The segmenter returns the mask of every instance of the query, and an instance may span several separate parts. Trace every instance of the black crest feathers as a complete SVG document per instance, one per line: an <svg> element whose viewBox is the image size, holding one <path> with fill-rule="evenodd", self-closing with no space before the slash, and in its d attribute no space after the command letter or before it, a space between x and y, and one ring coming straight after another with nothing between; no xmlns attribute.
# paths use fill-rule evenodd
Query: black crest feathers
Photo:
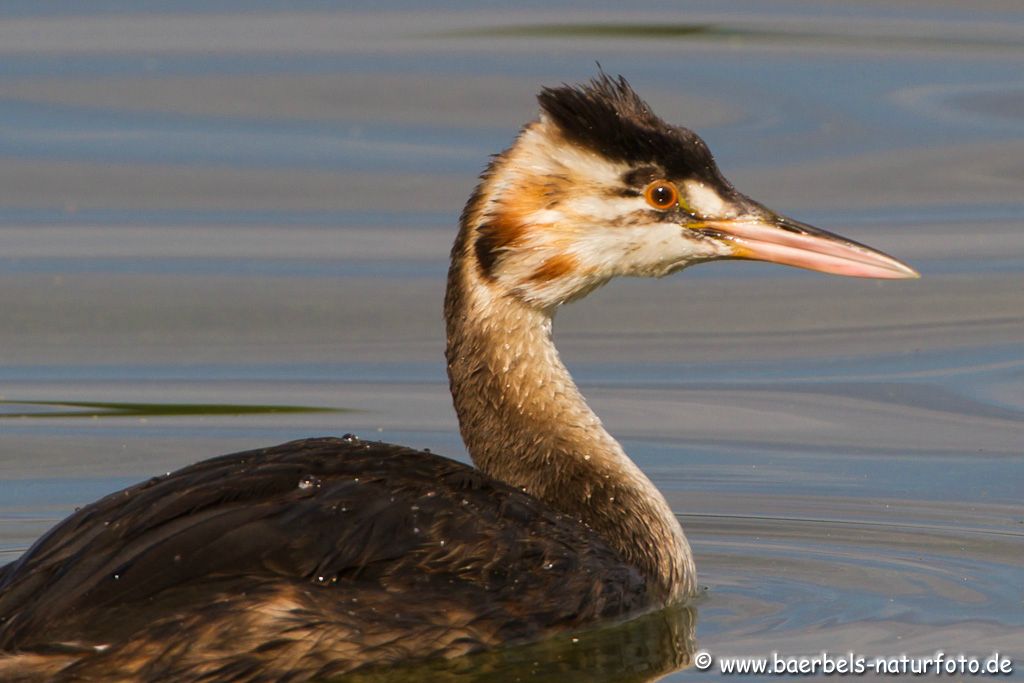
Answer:
<svg viewBox="0 0 1024 683"><path fill-rule="evenodd" d="M612 78L603 72L586 84L544 88L538 96L542 111L560 130L568 140L591 149L613 159L631 164L654 163L675 177L701 177L723 182L711 154L703 140L689 129L668 124L653 113L645 101L640 98L623 77Z"/></svg>

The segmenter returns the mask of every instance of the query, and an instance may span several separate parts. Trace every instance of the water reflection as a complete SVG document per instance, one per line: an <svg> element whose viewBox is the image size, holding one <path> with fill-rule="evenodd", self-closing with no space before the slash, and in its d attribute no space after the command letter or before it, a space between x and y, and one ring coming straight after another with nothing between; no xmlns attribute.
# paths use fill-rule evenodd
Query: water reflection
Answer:
<svg viewBox="0 0 1024 683"><path fill-rule="evenodd" d="M928 648L956 647L957 651L984 656L995 650L1018 653L1024 630L1019 621L1019 591L1014 577L1018 574L1022 537L1020 528L969 531L950 526L945 518L936 524L896 524L814 520L693 516L686 519L688 529L702 539L695 551L712 588L701 608L703 622L714 624L700 634L699 647L724 655L765 654L771 652L814 654L826 650L852 650L870 656L891 656L906 652L929 653ZM906 502L889 501L878 506L892 511L911 507ZM826 506L819 500L816 515Z"/></svg>
<svg viewBox="0 0 1024 683"><path fill-rule="evenodd" d="M73 508L123 486L210 456L316 435L350 432L465 458L446 388L440 310L446 258L459 212L487 155L501 149L534 113L537 87L593 76L595 60L627 76L663 116L701 131L736 185L782 211L905 257L925 275L909 287L835 280L744 264L699 267L662 282L619 282L559 314L556 331L561 351L596 410L683 517L708 594L700 606L699 647L722 655L858 649L869 655L998 649L1024 658L1024 614L1020 601L1024 547L1024 344L1021 60L1024 14L1012 0L970 4L841 0L813 5L696 0L659 6L648 15L612 2L467 8L443 2L422 13L397 0L354 13L311 0L288 4L185 1L168 12L112 0L94 10L79 3L6 3L0 13L0 390L0 561L11 560ZM694 618L688 611L660 625L628 624L577 644L558 641L425 669L422 679L485 680L645 680L686 665ZM686 668L668 675L674 681L708 676Z"/></svg>
<svg viewBox="0 0 1024 683"><path fill-rule="evenodd" d="M799 44L874 50L952 49L961 51L994 50L1017 52L1024 50L1016 35L1006 35L994 30L990 35L966 35L958 28L923 22L882 23L845 21L840 25L825 21L809 22L792 21L781 27L763 17L731 22L701 23L634 23L626 21L582 23L562 23L526 24L476 28L450 32L448 36L525 38L534 37L563 38L602 38L644 40L661 39L723 41L786 45L791 47Z"/></svg>
<svg viewBox="0 0 1024 683"><path fill-rule="evenodd" d="M343 678L346 683L386 683L415 680L443 683L462 683L502 681L529 681L537 683L642 683L656 680L690 665L694 652L697 611L694 607L674 606L627 622L572 634L525 646L509 648L455 660L438 661L418 666L350 675Z"/></svg>
<svg viewBox="0 0 1024 683"><path fill-rule="evenodd" d="M0 418L89 418L112 417L146 417L236 415L287 413L346 412L345 409L294 405L205 404L193 403L184 404L63 401L20 401L0 400Z"/></svg>

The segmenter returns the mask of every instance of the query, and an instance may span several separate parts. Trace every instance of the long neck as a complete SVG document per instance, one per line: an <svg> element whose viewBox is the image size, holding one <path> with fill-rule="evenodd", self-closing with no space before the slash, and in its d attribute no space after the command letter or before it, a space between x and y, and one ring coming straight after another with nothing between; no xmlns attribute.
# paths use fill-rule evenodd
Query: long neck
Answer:
<svg viewBox="0 0 1024 683"><path fill-rule="evenodd" d="M664 600L677 599L694 592L695 570L690 549L679 524L661 493L628 457L586 403L558 355L551 336L551 316L502 291L481 274L472 250L472 214L467 210L461 235L454 248L446 299L448 373L462 435L475 464L487 474L527 491L553 508L578 519L596 531L630 563L643 573L656 594Z"/></svg>

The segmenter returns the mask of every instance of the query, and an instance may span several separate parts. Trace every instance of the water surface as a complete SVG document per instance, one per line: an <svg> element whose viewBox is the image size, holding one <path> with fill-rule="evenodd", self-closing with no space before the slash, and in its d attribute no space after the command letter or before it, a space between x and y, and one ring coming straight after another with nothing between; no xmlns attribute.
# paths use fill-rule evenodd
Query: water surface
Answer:
<svg viewBox="0 0 1024 683"><path fill-rule="evenodd" d="M652 3L636 11L612 3L422 8L396 1L357 11L323 2L182 2L173 11L112 0L98 4L8 2L0 12L0 542L0 561L11 560L71 509L129 483L212 455L307 436L353 432L465 458L445 385L441 310L446 260L459 212L489 154L500 151L534 112L538 87L592 77L597 59L610 73L623 73L664 118L698 129L738 188L778 210L896 254L923 273L916 282L853 281L755 264L709 264L662 281L617 282L559 313L555 331L563 355L606 425L666 494L693 543L705 593L693 610L588 641L460 664L456 676L620 680L638 680L685 666L694 647L719 655L858 653L869 655L1006 652L1024 669L1024 282L1024 12L1014 2L783 2ZM609 643L639 647L643 666ZM668 675L671 681L709 676L690 668Z"/></svg>

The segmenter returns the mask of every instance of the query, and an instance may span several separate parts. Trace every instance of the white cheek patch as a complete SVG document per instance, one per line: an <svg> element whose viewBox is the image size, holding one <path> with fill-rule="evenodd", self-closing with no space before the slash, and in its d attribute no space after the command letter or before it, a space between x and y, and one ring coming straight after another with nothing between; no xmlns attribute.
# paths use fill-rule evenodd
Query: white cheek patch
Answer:
<svg viewBox="0 0 1024 683"><path fill-rule="evenodd" d="M595 230L579 235L570 248L584 270L600 273L604 277L619 275L637 275L658 276L680 263L729 255L729 248L717 240L692 238L681 226L670 223L657 222L648 224L604 230Z"/></svg>
<svg viewBox="0 0 1024 683"><path fill-rule="evenodd" d="M686 203L698 214L705 217L727 218L736 215L735 208L714 190L701 182L691 180L684 183L683 188Z"/></svg>
<svg viewBox="0 0 1024 683"><path fill-rule="evenodd" d="M575 214L578 218L592 221L595 225L600 226L617 223L622 217L649 210L645 200L639 197L615 197L586 195L581 197L571 198L565 204L566 210Z"/></svg>

